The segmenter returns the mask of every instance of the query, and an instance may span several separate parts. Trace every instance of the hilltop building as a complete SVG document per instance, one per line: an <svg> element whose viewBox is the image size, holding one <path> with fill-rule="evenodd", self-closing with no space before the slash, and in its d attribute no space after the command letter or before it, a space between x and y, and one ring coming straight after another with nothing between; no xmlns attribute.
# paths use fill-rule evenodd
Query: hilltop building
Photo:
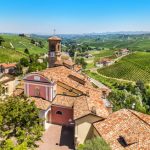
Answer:
<svg viewBox="0 0 150 150"><path fill-rule="evenodd" d="M24 94L28 96L30 101L34 101L36 105L40 110L40 117L45 119L44 124L45 130L52 124L58 124L64 126L70 126L75 129L75 143L83 143L88 137L92 136L91 129L93 123L104 119L108 117L108 115L112 112L112 108L111 104L107 101L106 97L109 93L111 91L107 88L98 89L94 88L90 80L86 75L79 73L80 67L75 64L70 60L65 61L61 59L61 39L55 36L48 39L49 43L49 52L48 54L49 66L46 70L35 72L29 74L24 77Z"/></svg>

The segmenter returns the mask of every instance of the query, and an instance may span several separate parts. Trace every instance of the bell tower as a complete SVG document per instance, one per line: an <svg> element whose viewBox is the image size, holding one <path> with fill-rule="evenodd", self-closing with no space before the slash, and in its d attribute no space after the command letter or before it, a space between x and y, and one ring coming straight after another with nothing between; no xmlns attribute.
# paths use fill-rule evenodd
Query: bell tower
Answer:
<svg viewBox="0 0 150 150"><path fill-rule="evenodd" d="M56 66L55 65L56 60L57 62L61 62L61 38L60 38L56 36L52 36L54 37L50 37L48 40L49 44L49 50L48 54L49 56L48 60L49 64L49 68Z"/></svg>

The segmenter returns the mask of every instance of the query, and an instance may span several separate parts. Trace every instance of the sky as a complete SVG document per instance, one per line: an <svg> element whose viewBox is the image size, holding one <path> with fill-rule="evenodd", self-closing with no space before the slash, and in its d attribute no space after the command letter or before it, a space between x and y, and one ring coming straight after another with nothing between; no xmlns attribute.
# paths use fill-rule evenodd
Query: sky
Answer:
<svg viewBox="0 0 150 150"><path fill-rule="evenodd" d="M19 33L29 33L48 34L52 34L55 28L57 34L69 34L96 33L107 32L130 31L150 31L150 0L0 0L0 32Z"/></svg>

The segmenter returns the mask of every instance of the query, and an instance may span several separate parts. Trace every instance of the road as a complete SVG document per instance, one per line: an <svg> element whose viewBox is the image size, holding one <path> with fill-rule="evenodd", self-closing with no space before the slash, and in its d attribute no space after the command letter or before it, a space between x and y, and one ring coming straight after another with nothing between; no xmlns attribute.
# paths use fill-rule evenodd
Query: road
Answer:
<svg viewBox="0 0 150 150"><path fill-rule="evenodd" d="M92 78L90 78L90 81L98 87L101 88L109 88L100 82Z"/></svg>

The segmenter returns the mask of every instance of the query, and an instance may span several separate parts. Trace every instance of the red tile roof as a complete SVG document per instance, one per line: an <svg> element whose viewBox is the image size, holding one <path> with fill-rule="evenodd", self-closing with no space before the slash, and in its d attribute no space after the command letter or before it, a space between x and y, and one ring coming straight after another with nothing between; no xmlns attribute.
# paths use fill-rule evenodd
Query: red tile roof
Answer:
<svg viewBox="0 0 150 150"><path fill-rule="evenodd" d="M57 37L58 36L55 36L48 38L48 40L52 40L61 41L61 38Z"/></svg>
<svg viewBox="0 0 150 150"><path fill-rule="evenodd" d="M77 72L81 70L82 68L82 66L80 65L74 65L74 70Z"/></svg>
<svg viewBox="0 0 150 150"><path fill-rule="evenodd" d="M94 126L98 132L110 145L112 149L113 150L125 150L123 149L132 150L139 150L137 149L144 150L149 150L150 148L150 115L146 115L135 111L124 109L123 109L109 115L108 118L103 121L102 121L95 123L94 122ZM127 145L128 146L124 147L118 142L119 138L119 136L123 137Z"/></svg>
<svg viewBox="0 0 150 150"><path fill-rule="evenodd" d="M33 101L35 103L36 107L42 110L46 110L51 106L51 102L43 99L41 98L33 97L29 97L28 99L29 101Z"/></svg>
<svg viewBox="0 0 150 150"><path fill-rule="evenodd" d="M73 107L74 103L76 99L76 97L64 95L56 95L56 96L53 101L52 104L57 105L59 105L67 107Z"/></svg>
<svg viewBox="0 0 150 150"><path fill-rule="evenodd" d="M64 60L63 63L67 65L72 66L75 64L73 61L69 60Z"/></svg>
<svg viewBox="0 0 150 150"><path fill-rule="evenodd" d="M8 63L3 63L1 64L0 64L3 68L7 68L16 67L16 63L12 63L6 64Z"/></svg>
<svg viewBox="0 0 150 150"><path fill-rule="evenodd" d="M73 70L67 68L63 66L59 66L59 67L48 68L48 69L38 72L39 74L44 76L48 78L49 80L53 79L55 82L65 84L63 85L67 85L72 88L77 90L81 93L82 93L79 97L73 98L75 97L57 96L55 97L53 104L55 104L65 106L74 106L74 118L76 119L88 114L92 113L92 109L95 108L96 110L96 115L105 118L109 115L108 111L102 99L101 100L101 95L102 91L99 89L94 88L92 84L88 78L84 75L78 73ZM59 100L61 99L62 101Z"/></svg>

